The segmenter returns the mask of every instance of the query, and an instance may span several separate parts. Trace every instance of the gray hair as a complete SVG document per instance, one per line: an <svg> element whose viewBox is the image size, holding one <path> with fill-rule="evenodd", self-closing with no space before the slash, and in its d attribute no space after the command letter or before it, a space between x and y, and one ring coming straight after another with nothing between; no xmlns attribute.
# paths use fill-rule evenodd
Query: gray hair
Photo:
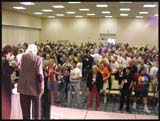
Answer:
<svg viewBox="0 0 160 121"><path fill-rule="evenodd" d="M37 46L34 44L30 44L27 49L26 52L26 53L31 52L36 55L37 53Z"/></svg>

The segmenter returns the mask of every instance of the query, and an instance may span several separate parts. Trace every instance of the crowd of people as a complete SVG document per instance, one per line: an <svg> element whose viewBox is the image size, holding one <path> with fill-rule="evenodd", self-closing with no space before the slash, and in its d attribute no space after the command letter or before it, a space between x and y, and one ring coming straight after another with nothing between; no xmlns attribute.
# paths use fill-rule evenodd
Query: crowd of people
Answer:
<svg viewBox="0 0 160 121"><path fill-rule="evenodd" d="M86 87L89 93L88 108L89 110L92 105L94 92L96 95L96 110L100 110L100 99L101 93L104 97L104 103L107 103L107 95L112 88L112 83L113 79L118 81L120 93L120 103L119 110L122 110L126 98L126 111L130 113L130 106L132 91L135 92L133 104L133 109L136 109L137 98L141 96L143 97L144 111L148 113L150 112L147 105L147 101L149 84L151 83L154 95L154 99L158 101L158 95L159 91L158 86L158 50L156 47L149 48L148 45L141 47L132 47L128 44L117 43L115 44L105 43L107 44L99 43L100 44L88 42L78 45L70 43L66 43L50 42L47 41L43 43L34 43L37 47L37 55L41 57L43 65L44 85L44 95L45 93L49 94L49 99L51 106L58 103L62 104L67 103L67 106L70 107L72 95L76 97L77 104L77 108L81 107L81 94L84 87L82 87L81 82L82 81L86 82ZM25 43L23 45L19 44L17 46L13 46L13 55L9 60L11 65L17 66L18 56L26 52L29 44ZM20 76L16 68L14 72L15 77ZM11 82L18 83L17 78L13 78ZM45 103L46 96L43 102ZM15 65L13 60L17 63ZM27 65L31 68L31 65Z"/></svg>

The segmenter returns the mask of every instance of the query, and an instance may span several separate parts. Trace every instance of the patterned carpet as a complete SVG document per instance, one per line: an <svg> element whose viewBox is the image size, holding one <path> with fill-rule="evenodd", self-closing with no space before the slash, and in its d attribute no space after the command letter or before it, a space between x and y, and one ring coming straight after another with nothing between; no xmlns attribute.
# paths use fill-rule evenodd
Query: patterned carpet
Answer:
<svg viewBox="0 0 160 121"><path fill-rule="evenodd" d="M100 111L112 112L127 113L129 112L126 112L125 109L125 102L124 105L123 110L120 111L119 109L119 105L120 97L119 95L111 95L109 99L108 99L106 104L104 104L104 98L102 94L100 97ZM129 113L132 114L150 115L154 115L158 116L158 106L154 106L150 103L152 103L152 100L150 96L148 99L148 107L151 112L149 113L144 112L143 102L140 100L137 101L137 108L136 110L132 109L132 106L133 102L131 99L130 111ZM83 86L82 91L83 92L81 96L81 104L80 109L87 109L88 101L88 91L86 91L86 85L85 81L82 81L81 86L82 88ZM72 104L73 105L69 108L77 108L76 98L73 97ZM96 99L95 101L95 96L94 94L93 104L91 110L95 110L95 109L96 104L95 106ZM64 102L63 106L58 104L55 105L58 106L63 107L67 107L67 104L65 103Z"/></svg>

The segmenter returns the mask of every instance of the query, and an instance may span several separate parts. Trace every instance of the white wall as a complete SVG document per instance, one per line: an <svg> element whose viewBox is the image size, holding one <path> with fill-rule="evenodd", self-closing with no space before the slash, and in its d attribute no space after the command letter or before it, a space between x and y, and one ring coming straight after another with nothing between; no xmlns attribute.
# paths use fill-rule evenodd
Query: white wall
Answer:
<svg viewBox="0 0 160 121"><path fill-rule="evenodd" d="M40 31L42 28L42 20L39 18L27 15L22 14L15 12L2 9L2 45L5 44L12 44L16 45L20 43L24 44L23 43L25 42L30 43L34 43L35 41L39 41L39 35Z"/></svg>
<svg viewBox="0 0 160 121"><path fill-rule="evenodd" d="M39 41L39 36L40 30L36 29L28 28L17 27L9 26L4 26L3 24L2 29L2 45L5 44L7 44L16 45L20 43L23 44L25 42L30 43L34 43L35 41Z"/></svg>
<svg viewBox="0 0 160 121"><path fill-rule="evenodd" d="M152 19L132 19L108 18L110 19L104 18L80 18L64 19L60 18L62 19L43 19L42 23L43 27L43 28L40 35L40 41L49 40L49 41L64 40L69 40L72 42L79 43L88 41L99 42L99 34L102 33L107 33L107 32L111 33L116 34L118 43L119 42L126 43L128 43L133 46L142 46L146 44L150 44L151 46L156 45L158 48L158 19L156 18Z"/></svg>

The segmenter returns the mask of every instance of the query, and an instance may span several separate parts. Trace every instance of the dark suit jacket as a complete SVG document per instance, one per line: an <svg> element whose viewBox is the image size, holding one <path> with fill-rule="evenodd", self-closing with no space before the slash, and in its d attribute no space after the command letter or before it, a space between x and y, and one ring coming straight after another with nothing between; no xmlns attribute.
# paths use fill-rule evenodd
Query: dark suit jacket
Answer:
<svg viewBox="0 0 160 121"><path fill-rule="evenodd" d="M18 88L17 88L19 93L22 94L33 96L39 96L41 88L42 89L44 89L44 80L42 64L42 58L39 56L35 55L31 53L26 53L22 56L20 70L19 75Z"/></svg>
<svg viewBox="0 0 160 121"><path fill-rule="evenodd" d="M104 88L103 87L103 78L102 74L98 71L97 70L96 83L96 87L99 93L100 89ZM89 89L91 91L93 87L92 81L93 75L93 71L90 71L88 77L87 82L87 86Z"/></svg>
<svg viewBox="0 0 160 121"><path fill-rule="evenodd" d="M6 93L4 94L11 95L11 88L12 90L11 85L11 81L10 77L14 70L15 69L11 66L10 66L8 61L3 57L2 58L2 76L1 74L2 78L2 91L3 91Z"/></svg>

